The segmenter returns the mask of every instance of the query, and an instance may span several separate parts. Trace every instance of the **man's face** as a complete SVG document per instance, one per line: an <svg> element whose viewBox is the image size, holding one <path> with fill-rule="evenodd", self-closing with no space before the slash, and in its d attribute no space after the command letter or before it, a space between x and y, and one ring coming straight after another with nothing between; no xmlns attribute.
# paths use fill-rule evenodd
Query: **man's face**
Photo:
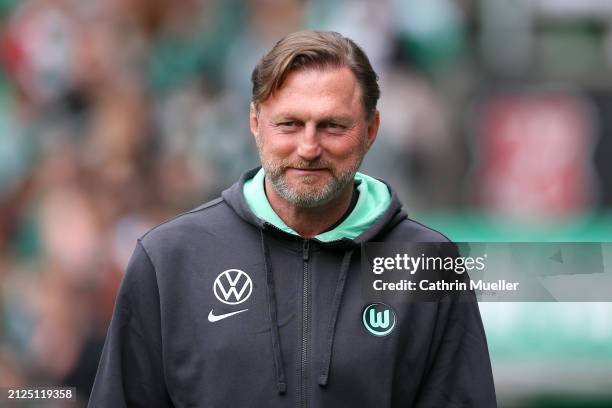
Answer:
<svg viewBox="0 0 612 408"><path fill-rule="evenodd" d="M375 139L379 123L378 111L367 122L362 101L362 92L354 74L347 68L330 68L325 70L308 69L290 72L282 87L260 105L258 113L252 105L250 116L250 126L256 140L261 161L267 177L280 197L290 204L298 207L309 208L324 204L337 197L351 184L365 154Z"/></svg>

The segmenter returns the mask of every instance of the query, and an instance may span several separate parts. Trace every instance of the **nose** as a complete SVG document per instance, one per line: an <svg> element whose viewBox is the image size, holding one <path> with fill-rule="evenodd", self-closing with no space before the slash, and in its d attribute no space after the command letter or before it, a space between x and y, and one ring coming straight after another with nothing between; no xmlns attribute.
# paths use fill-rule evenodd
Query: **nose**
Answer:
<svg viewBox="0 0 612 408"><path fill-rule="evenodd" d="M307 123L304 127L304 131L298 136L298 140L297 153L302 159L307 161L311 161L315 160L320 157L322 150L316 126L313 124Z"/></svg>

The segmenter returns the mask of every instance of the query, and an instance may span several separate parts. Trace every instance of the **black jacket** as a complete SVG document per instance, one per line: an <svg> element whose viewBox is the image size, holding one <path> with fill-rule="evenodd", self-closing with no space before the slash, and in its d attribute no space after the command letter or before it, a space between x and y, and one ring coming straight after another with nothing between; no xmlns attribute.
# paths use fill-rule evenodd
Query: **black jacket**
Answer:
<svg viewBox="0 0 612 408"><path fill-rule="evenodd" d="M407 218L395 194L387 211L364 233L355 239L325 243L289 235L255 217L244 200L242 189L244 180L253 175L253 170L215 200L154 228L139 240L120 289L89 405L102 408L141 407L351 407L488 408L496 406L490 362L483 327L476 302L416 302L391 305L397 313L397 327L390 335L379 337L366 332L361 315L367 305L361 293L359 251L363 242L446 242L446 237Z"/></svg>

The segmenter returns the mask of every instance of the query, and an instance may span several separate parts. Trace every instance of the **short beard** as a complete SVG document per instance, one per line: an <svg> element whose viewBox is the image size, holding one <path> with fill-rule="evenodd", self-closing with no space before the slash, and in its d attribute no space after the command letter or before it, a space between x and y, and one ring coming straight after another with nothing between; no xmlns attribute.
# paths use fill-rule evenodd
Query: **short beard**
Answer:
<svg viewBox="0 0 612 408"><path fill-rule="evenodd" d="M264 159L263 152L263 147L258 139L257 143L262 166L268 179L280 197L294 206L302 208L312 208L320 206L329 202L338 197L354 180L356 174L361 164L365 151L361 151L362 154L358 161L350 168L338 173L332 170L335 168L325 161L317 160L310 162L293 163L285 162L278 162ZM301 191L297 191L289 186L285 176L285 172L288 167L300 168L304 169L313 168L326 168L332 171L332 178L330 182L321 189L313 192Z"/></svg>
<svg viewBox="0 0 612 408"><path fill-rule="evenodd" d="M298 191L290 187L287 182L284 174L286 167L277 163L262 161L262 165L269 180L281 198L293 205L302 208L312 208L320 206L329 202L338 197L353 181L360 163L354 167L338 174L332 174L332 179L321 189L310 192L306 191ZM297 168L318 168L318 166L310 165L312 166L302 166Z"/></svg>

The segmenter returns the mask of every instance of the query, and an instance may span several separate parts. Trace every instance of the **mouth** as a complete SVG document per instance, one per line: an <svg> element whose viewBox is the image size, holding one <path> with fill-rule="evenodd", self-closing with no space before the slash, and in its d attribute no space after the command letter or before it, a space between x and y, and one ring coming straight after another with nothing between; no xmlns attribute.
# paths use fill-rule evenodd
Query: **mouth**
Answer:
<svg viewBox="0 0 612 408"><path fill-rule="evenodd" d="M305 176L310 175L318 175L323 173L328 169L322 168L299 168L291 167L286 169L288 170L286 171L290 171L296 174Z"/></svg>

